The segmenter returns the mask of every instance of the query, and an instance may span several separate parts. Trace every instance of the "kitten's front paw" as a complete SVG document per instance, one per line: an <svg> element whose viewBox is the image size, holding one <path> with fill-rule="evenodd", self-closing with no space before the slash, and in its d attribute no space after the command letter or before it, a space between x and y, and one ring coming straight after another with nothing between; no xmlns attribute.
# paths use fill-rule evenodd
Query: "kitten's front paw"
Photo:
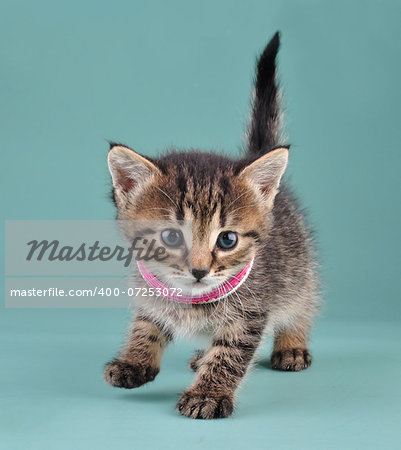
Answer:
<svg viewBox="0 0 401 450"><path fill-rule="evenodd" d="M232 413L234 408L231 396L209 392L204 394L197 394L190 391L185 391L181 397L176 407L180 414L196 419L203 419L224 418L229 417Z"/></svg>
<svg viewBox="0 0 401 450"><path fill-rule="evenodd" d="M271 365L274 370L289 371L299 371L303 370L307 368L311 365L312 359L308 351L303 349L289 349L291 350L277 351L273 352L271 359Z"/></svg>
<svg viewBox="0 0 401 450"><path fill-rule="evenodd" d="M106 365L104 372L104 378L112 386L130 389L138 387L150 381L153 381L159 371L159 368L137 364L134 365L124 361L114 360Z"/></svg>

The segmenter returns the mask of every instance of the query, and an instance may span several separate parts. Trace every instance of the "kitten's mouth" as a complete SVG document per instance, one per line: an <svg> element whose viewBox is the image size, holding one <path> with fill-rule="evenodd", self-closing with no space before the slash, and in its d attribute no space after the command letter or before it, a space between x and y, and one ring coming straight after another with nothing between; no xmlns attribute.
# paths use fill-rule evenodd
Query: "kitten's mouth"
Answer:
<svg viewBox="0 0 401 450"><path fill-rule="evenodd" d="M254 258L252 258L250 262L234 276L217 287L208 292L197 295L188 295L178 288L172 288L161 281L153 274L149 270L146 266L143 261L137 261L138 269L148 286L159 292L162 297L168 300L179 303L192 304L211 303L222 299L235 292L247 278L253 266Z"/></svg>

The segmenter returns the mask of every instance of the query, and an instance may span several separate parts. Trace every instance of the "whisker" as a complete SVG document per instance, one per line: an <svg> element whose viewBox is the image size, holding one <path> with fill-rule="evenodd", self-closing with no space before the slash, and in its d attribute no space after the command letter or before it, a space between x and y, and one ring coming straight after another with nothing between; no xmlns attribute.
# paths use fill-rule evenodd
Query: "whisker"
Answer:
<svg viewBox="0 0 401 450"><path fill-rule="evenodd" d="M157 186L153 186L165 195L178 210L178 206L166 192Z"/></svg>
<svg viewBox="0 0 401 450"><path fill-rule="evenodd" d="M236 291L232 293L235 294L238 299L239 302L241 306L243 313L242 319L243 318L245 317L245 311L244 306L240 298L240 297ZM233 287L229 281L227 281L228 285L233 289Z"/></svg>
<svg viewBox="0 0 401 450"><path fill-rule="evenodd" d="M252 204L246 205L235 209L232 211L230 211L230 214L236 213L235 212L240 210L246 208L254 206L258 205L256 204L258 203L254 203Z"/></svg>
<svg viewBox="0 0 401 450"><path fill-rule="evenodd" d="M242 197L248 193L249 192L251 191L249 189L240 195L234 200L228 204L226 208L228 209L228 208Z"/></svg>
<svg viewBox="0 0 401 450"><path fill-rule="evenodd" d="M140 211L144 212L152 210L161 210L166 211L170 213L173 213L173 211L169 209L165 208L156 207L152 208L148 208Z"/></svg>
<svg viewBox="0 0 401 450"><path fill-rule="evenodd" d="M251 295L254 300L257 300L257 298L254 293L248 286L246 282L245 282L241 285L245 287L246 287L248 291L249 291ZM232 277L239 281L241 280L238 277L234 276Z"/></svg>

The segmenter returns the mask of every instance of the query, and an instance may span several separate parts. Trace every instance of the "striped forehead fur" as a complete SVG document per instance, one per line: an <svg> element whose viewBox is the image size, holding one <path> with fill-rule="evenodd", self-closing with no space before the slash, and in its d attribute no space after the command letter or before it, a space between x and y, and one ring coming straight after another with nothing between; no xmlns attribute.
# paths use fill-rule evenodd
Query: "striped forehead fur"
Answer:
<svg viewBox="0 0 401 450"><path fill-rule="evenodd" d="M217 212L219 213L221 226L224 227L226 219L226 206L240 187L235 179L237 172L236 162L225 156L211 153L193 152L173 152L158 160L158 165L165 177L166 187L170 192L175 190L178 194L176 213L177 220L184 220L184 212L186 208L191 210L196 220L207 221Z"/></svg>

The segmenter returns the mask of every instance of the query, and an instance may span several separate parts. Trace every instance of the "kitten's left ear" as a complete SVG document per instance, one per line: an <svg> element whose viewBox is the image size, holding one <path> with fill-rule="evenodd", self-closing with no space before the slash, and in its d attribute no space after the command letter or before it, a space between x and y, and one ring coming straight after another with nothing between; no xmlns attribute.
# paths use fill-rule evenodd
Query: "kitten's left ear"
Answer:
<svg viewBox="0 0 401 450"><path fill-rule="evenodd" d="M256 187L266 200L268 206L272 207L280 182L288 163L288 154L289 152L287 147L283 147L271 151L256 160L242 170L240 176L244 177Z"/></svg>

